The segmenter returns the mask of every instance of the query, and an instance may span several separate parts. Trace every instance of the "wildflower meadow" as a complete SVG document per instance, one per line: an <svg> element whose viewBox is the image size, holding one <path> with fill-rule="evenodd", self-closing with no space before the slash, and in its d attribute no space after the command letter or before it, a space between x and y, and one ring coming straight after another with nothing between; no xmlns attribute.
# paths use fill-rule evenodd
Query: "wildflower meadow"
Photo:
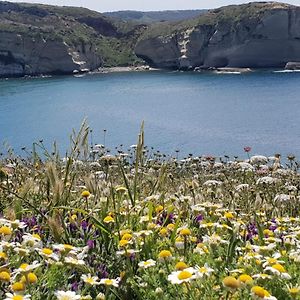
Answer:
<svg viewBox="0 0 300 300"><path fill-rule="evenodd" d="M137 299L190 299L194 300L223 299L255 299L276 300L300 299L300 183L299 164L293 155L284 158L277 154L271 157L252 155L250 147L245 147L244 157L221 157L188 155L184 158L163 154L144 145L144 132L142 127L137 144L127 149L120 146L112 155L104 145L89 143L90 128L84 123L78 133L72 135L70 150L61 156L55 145L49 152L41 141L33 145L33 150L19 157L10 151L2 157L0 165L0 300L14 300Z"/></svg>

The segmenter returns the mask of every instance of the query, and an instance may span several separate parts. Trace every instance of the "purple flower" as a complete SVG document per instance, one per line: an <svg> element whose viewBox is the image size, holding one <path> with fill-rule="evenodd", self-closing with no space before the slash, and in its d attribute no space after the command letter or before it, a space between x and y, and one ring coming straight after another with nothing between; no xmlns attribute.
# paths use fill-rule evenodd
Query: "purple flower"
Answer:
<svg viewBox="0 0 300 300"><path fill-rule="evenodd" d="M88 240L87 243L88 248L90 249L94 249L96 245L95 241L93 240Z"/></svg>
<svg viewBox="0 0 300 300"><path fill-rule="evenodd" d="M89 225L88 222L84 220L84 221L81 222L81 226L83 230L87 230Z"/></svg>
<svg viewBox="0 0 300 300"><path fill-rule="evenodd" d="M72 283L71 288L72 291L77 291L79 287L78 281L77 283L76 281Z"/></svg>
<svg viewBox="0 0 300 300"><path fill-rule="evenodd" d="M196 216L195 221L196 223L200 223L203 219L203 217L200 213L200 215Z"/></svg>

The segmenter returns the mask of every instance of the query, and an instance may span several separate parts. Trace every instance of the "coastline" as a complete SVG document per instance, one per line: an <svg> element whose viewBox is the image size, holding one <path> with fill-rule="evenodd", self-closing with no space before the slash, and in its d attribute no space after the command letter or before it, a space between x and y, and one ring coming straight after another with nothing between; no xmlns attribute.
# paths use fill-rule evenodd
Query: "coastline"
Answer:
<svg viewBox="0 0 300 300"><path fill-rule="evenodd" d="M40 74L32 75L18 76L0 77L0 81L12 79L24 79L45 78L49 78L59 76L71 76L81 78L87 75L102 74L118 73L141 72L155 72L166 71L179 72L207 74L208 73L218 75L244 75L261 71L264 72L268 72L277 74L284 73L300 73L300 69L294 68L295 69L279 68L269 68L265 69L259 68L260 69L244 68L234 68L230 67L214 68L203 69L198 67L194 69L188 70L175 70L158 68L154 68L147 65L143 65L141 66L103 67L91 71L87 70L79 72L75 72L68 74Z"/></svg>

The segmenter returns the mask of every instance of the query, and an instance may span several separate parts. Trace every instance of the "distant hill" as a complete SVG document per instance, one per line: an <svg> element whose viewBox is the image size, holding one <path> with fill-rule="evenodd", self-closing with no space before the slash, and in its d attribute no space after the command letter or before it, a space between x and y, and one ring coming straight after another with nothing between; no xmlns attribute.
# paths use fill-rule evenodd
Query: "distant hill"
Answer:
<svg viewBox="0 0 300 300"><path fill-rule="evenodd" d="M121 11L107 12L103 13L104 15L115 18L118 18L124 21L133 21L142 24L148 24L157 22L168 21L181 21L196 17L207 12L207 10L178 10L156 11L151 11L147 12L126 10L128 11Z"/></svg>

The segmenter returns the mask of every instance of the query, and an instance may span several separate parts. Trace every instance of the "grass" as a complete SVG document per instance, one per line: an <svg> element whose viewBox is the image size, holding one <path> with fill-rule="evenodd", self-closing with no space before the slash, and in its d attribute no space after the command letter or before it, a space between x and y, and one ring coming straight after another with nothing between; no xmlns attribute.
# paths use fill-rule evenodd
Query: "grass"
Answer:
<svg viewBox="0 0 300 300"><path fill-rule="evenodd" d="M279 155L269 159L260 155L241 159L189 156L183 160L163 155L145 146L143 125L137 143L126 151L120 147L116 155L111 155L103 145L90 145L90 128L84 122L78 133L72 132L70 149L65 157L61 158L55 146L52 151L48 151L41 142L34 144L33 151L26 157L19 157L10 152L1 161L0 199L2 216L0 220L0 299L25 299L30 295L32 299L156 299L160 297L167 299L228 299L299 299L300 226L299 209L300 196L299 187L299 164L293 156L289 156L286 165L282 166Z"/></svg>

